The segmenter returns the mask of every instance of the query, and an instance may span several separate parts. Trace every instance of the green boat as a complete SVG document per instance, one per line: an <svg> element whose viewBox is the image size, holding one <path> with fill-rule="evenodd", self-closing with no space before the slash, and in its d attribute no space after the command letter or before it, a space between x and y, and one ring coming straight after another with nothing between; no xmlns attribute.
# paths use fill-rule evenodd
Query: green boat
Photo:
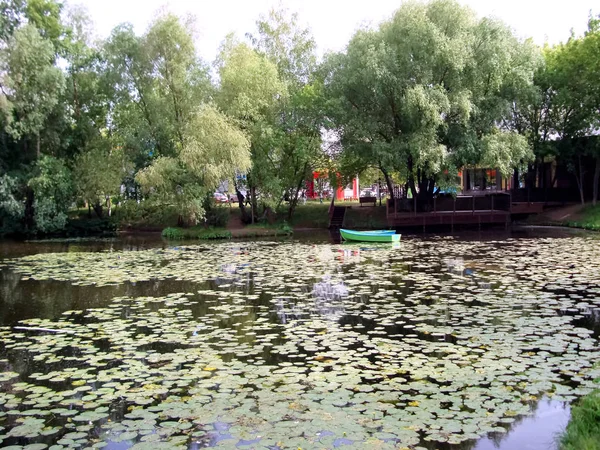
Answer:
<svg viewBox="0 0 600 450"><path fill-rule="evenodd" d="M340 233L343 239L349 241L372 242L400 242L401 234L392 234L392 231L363 231L365 232L344 229L340 229Z"/></svg>
<svg viewBox="0 0 600 450"><path fill-rule="evenodd" d="M397 233L396 232L395 230L370 230L368 231L361 231L361 233L376 234L388 234L392 235ZM346 231L348 231L347 229Z"/></svg>

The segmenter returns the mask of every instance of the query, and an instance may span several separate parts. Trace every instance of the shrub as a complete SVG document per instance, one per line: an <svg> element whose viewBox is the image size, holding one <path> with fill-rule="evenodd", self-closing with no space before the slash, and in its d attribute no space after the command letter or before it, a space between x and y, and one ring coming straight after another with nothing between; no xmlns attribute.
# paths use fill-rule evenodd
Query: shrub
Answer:
<svg viewBox="0 0 600 450"><path fill-rule="evenodd" d="M230 215L230 209L221 207L212 207L206 211L205 220L206 225L210 227L226 227L228 223Z"/></svg>
<svg viewBox="0 0 600 450"><path fill-rule="evenodd" d="M162 236L167 239L171 240L194 239L208 240L217 239L229 239L233 236L230 231L223 229L196 227L187 228L167 227L162 232Z"/></svg>
<svg viewBox="0 0 600 450"><path fill-rule="evenodd" d="M186 234L183 229L174 227L167 227L162 231L161 235L165 238L171 240L177 240L184 239L186 238Z"/></svg>

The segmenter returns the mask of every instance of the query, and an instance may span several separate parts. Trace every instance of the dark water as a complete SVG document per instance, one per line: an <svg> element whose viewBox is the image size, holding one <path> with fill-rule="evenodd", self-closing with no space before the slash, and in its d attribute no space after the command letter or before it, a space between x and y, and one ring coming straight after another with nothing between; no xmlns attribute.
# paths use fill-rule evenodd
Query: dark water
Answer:
<svg viewBox="0 0 600 450"><path fill-rule="evenodd" d="M22 320L35 318L56 320L66 311L109 307L115 297L165 297L169 294L219 288L222 284L241 281L235 267L227 274L228 256L223 256L223 277L201 282L183 279L156 279L103 286L78 286L66 281L23 279L21 274L8 267L0 268L0 325L12 327ZM479 450L510 449L542 450L556 448L556 438L564 429L569 417L569 406L565 403L544 398L533 404L534 416L522 418L509 426L508 434L495 433L474 443L465 444L459 448ZM328 300L316 304L311 312L302 311L292 305L282 303L280 307L273 308L273 297L257 291L254 274L246 274L242 292L247 295L257 294L257 298L251 301L255 311L271 308L270 322L283 324L310 315L317 315L350 326L363 328L367 332L374 332L375 325L347 312L335 303L341 294L337 284L316 280L312 286L314 296ZM133 252L149 249L179 249L189 243L170 243L151 235L95 241L0 242L0 257L4 259L44 253L71 252ZM579 236L595 239L593 235L565 230L538 228L514 230L508 233L486 232L457 233L454 238L458 242L494 241L500 249L504 240L525 239L567 240ZM597 309L589 309L575 319L577 326L592 329L597 337L600 331ZM336 237L324 232L294 236L293 241L322 245L335 242ZM369 255L370 247L350 245L334 249L339 258L351 259L359 255ZM190 307L192 319L202 318L207 312L208 298L200 294L190 297L198 302ZM289 360L284 356L265 353L264 360L270 364ZM436 240L438 235L406 236L409 240ZM128 448L128 444L112 442L106 448L115 449ZM442 444L422 443L429 448L458 448ZM413 263L405 269L413 272L428 271ZM396 336L402 332L401 328L387 328L386 334ZM221 434L210 443L217 444L222 437L227 435L227 429L219 430ZM348 439L341 438L333 442L335 447L343 447ZM406 294L410 294L412 284L406 283L403 289ZM251 446L256 442L248 440L237 444ZM21 365L25 374L35 370ZM223 318L222 327L233 325ZM469 276L468 269L456 269ZM481 306L473 302L474 307Z"/></svg>

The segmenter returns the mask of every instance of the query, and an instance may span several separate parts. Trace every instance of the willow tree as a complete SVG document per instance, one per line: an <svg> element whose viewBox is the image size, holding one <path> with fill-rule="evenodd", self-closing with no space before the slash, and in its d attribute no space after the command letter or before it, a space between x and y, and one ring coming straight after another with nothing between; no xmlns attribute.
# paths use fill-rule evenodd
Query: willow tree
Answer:
<svg viewBox="0 0 600 450"><path fill-rule="evenodd" d="M519 41L503 23L490 19L478 19L471 10L451 0L436 0L429 3L404 3L395 14L376 29L365 29L357 31L344 52L329 56L324 66L324 77L331 108L330 113L345 153L350 153L356 159L380 169L392 194L390 172L398 171L405 175L413 195L421 199L423 206L430 201L445 173L455 173L458 167L489 164L506 171L532 156L525 138L498 125L509 113L515 91L507 86L525 86L531 84L535 67L530 54L530 46Z"/></svg>
<svg viewBox="0 0 600 450"><path fill-rule="evenodd" d="M132 25L122 24L115 28L103 47L103 54L106 61L106 81L113 87L115 99L111 113L111 131L116 142L127 149L139 165L159 156L174 156L183 145L185 130L197 107L211 98L211 84L207 66L197 55L193 40L193 25L171 14L158 16L143 36L135 35Z"/></svg>
<svg viewBox="0 0 600 450"><path fill-rule="evenodd" d="M40 135L50 114L58 103L59 97L64 88L64 77L60 69L54 66L55 53L51 42L43 38L37 28L32 25L26 25L14 32L6 49L2 49L0 56L0 71L3 75L0 79L0 104L5 114L5 129L12 138L22 142L24 152L27 153L29 141L34 140L36 152L34 160L40 156L41 146Z"/></svg>
<svg viewBox="0 0 600 450"><path fill-rule="evenodd" d="M244 133L225 115L212 106L202 105L191 118L182 132L182 146L174 156L163 156L158 158L149 166L137 173L136 179L151 200L157 200L161 206L172 206L179 212L179 224L193 225L199 222L205 215L205 201L212 196L214 189L224 180L230 178L232 173L248 171L250 167L250 144Z"/></svg>
<svg viewBox="0 0 600 450"><path fill-rule="evenodd" d="M254 221L257 214L257 188L261 193L263 202L276 201L281 191L281 186L277 171L279 157L277 150L277 125L279 104L287 94L286 86L279 78L277 67L265 57L259 54L246 44L236 41L233 36L229 36L224 43L219 57L218 66L220 81L220 87L217 98L221 108L245 130L250 139L251 149L252 168L247 175L247 184L251 207L251 216L249 217L245 210L240 186L236 182L235 187L243 217L246 222Z"/></svg>
<svg viewBox="0 0 600 450"><path fill-rule="evenodd" d="M278 198L288 198L288 218L291 218L298 203L299 194L321 155L321 131L324 121L324 107L322 83L314 77L317 65L316 50L316 43L309 29L302 27L296 14L289 14L284 10L273 10L266 16L261 18L257 23L258 34L250 36L254 48L276 66L279 78L285 86L288 95L279 97L277 119L274 125L276 139L272 142L276 148L275 169L282 191Z"/></svg>

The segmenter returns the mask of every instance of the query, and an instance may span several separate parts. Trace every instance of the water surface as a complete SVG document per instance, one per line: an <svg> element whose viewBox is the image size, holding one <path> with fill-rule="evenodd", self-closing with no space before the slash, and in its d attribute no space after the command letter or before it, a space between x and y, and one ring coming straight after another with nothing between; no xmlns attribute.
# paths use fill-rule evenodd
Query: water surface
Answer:
<svg viewBox="0 0 600 450"><path fill-rule="evenodd" d="M328 235L276 241L170 244L151 237L89 241L0 243L3 259L0 271L0 360L1 364L0 419L2 445L106 446L115 449L136 447L311 448L363 447L548 449L568 421L568 403L592 389L598 352L599 270L600 243L596 235L539 229L503 234L470 233L451 236L405 236L400 246L332 243Z"/></svg>

